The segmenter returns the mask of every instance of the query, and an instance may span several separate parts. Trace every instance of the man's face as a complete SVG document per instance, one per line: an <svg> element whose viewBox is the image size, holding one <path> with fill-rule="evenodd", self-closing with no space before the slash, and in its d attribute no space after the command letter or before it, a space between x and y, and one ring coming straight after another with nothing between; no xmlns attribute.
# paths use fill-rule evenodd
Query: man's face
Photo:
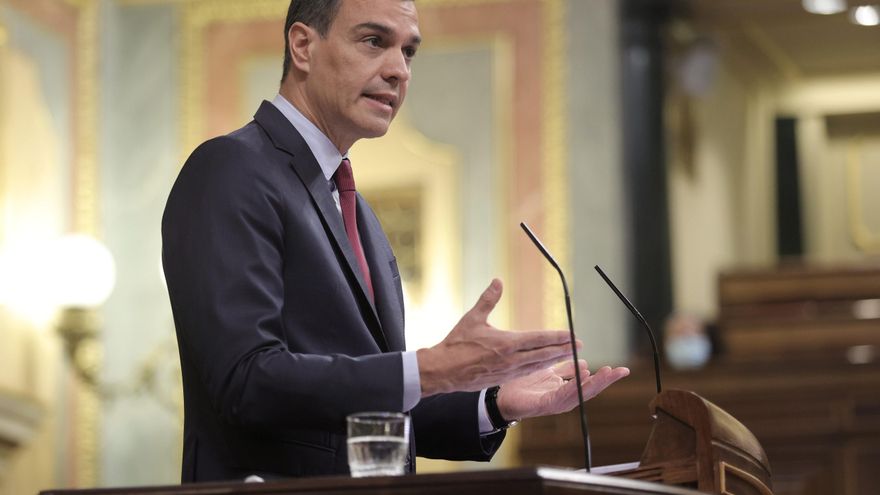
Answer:
<svg viewBox="0 0 880 495"><path fill-rule="evenodd" d="M317 37L309 47L310 59L304 91L308 115L341 151L345 153L356 140L384 135L404 100L411 75L411 63L420 42L416 9L413 0L342 0L341 6L325 38Z"/></svg>

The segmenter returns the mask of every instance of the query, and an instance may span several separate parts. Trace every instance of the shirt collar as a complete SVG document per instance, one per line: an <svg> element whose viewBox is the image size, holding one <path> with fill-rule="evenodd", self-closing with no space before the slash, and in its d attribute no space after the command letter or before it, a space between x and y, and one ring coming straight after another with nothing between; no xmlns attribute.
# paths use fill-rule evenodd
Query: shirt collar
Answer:
<svg viewBox="0 0 880 495"><path fill-rule="evenodd" d="M322 132L284 97L278 93L271 103L287 118L303 138L318 162L323 174L329 182L342 160L347 154L343 155L323 132Z"/></svg>

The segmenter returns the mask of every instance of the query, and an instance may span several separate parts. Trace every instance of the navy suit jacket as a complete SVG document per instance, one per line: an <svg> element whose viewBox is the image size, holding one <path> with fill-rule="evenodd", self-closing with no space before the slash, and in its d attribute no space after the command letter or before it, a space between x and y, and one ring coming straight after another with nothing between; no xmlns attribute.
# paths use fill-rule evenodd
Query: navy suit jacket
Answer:
<svg viewBox="0 0 880 495"><path fill-rule="evenodd" d="M366 201L358 196L358 225L375 292L375 304L371 303L328 183L308 146L288 120L271 104L265 101L249 124L231 134L208 141L195 150L182 169L169 196L162 223L163 262L177 333L183 376L185 415L182 481L240 479L254 473L268 478L348 473L344 418L351 413L365 411L401 411L403 391L404 312L400 279L394 255L378 221ZM411 413L414 431L411 454L452 459L488 460L500 444L504 434L479 437L476 393L456 393L424 398Z"/></svg>

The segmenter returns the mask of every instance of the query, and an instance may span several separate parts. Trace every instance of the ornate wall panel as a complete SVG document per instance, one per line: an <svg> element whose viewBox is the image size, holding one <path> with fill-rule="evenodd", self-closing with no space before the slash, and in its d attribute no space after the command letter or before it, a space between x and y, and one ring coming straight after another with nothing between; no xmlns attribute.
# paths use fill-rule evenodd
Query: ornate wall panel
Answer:
<svg viewBox="0 0 880 495"><path fill-rule="evenodd" d="M0 132L4 137L2 198L4 215L0 230L3 249L39 250L55 237L69 231L98 234L98 213L96 154L97 36L97 2L85 0L8 0L0 5L3 20L11 21L4 31L5 51L10 67L19 67L2 75L5 79L0 97L7 99L9 115L18 115L13 125L6 125ZM60 358L48 325L47 309L42 307L40 315L29 314L28 323L4 325L6 331L20 330L29 334L22 342L28 342L27 346L13 351L22 359L39 361L38 367L25 374L27 392L39 394L41 389L51 390L48 398L60 417L50 419L50 423L59 422L58 430L41 437L46 444L32 447L37 451L50 449L60 467L55 470L60 484L85 486L93 484L96 478L96 426L99 420L98 400L68 374L53 374L55 361ZM32 473L42 473L53 469L51 457L27 453L38 464L28 473L12 473L8 483L15 489L31 490L39 486ZM32 82L25 84L22 78L32 78Z"/></svg>

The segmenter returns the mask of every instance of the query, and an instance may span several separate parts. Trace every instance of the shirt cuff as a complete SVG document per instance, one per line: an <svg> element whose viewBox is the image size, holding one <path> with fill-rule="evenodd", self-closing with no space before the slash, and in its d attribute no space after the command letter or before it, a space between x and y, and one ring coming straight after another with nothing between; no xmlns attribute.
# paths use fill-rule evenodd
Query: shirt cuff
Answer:
<svg viewBox="0 0 880 495"><path fill-rule="evenodd" d="M404 388L402 412L407 412L414 408L419 402L421 397L421 391L420 378L418 367L417 353L413 351L402 352L402 364ZM477 406L478 423L480 435L488 435L496 432L489 417L485 402L486 389L483 389L480 393Z"/></svg>
<svg viewBox="0 0 880 495"><path fill-rule="evenodd" d="M415 351L402 352L402 359L403 381L404 385L402 411L407 412L414 408L419 402L421 398L421 389L418 363L416 350Z"/></svg>
<svg viewBox="0 0 880 495"><path fill-rule="evenodd" d="M496 432L496 431L489 417L485 402L485 396L488 389L483 389L480 394L478 404L478 420L480 435L488 435Z"/></svg>

